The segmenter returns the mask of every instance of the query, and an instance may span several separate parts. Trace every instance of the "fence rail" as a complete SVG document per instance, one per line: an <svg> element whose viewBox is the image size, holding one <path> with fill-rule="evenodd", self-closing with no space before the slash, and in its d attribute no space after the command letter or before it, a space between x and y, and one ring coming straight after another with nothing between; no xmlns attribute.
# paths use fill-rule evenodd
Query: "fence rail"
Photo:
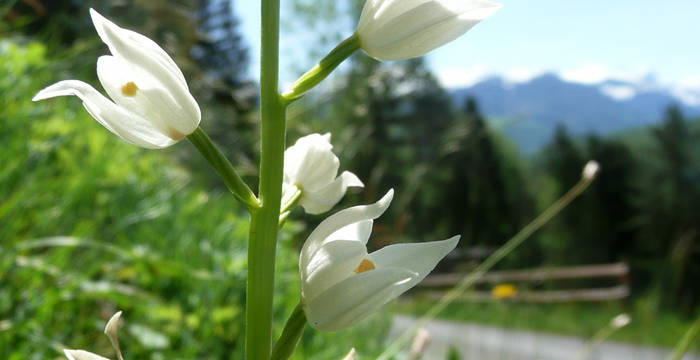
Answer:
<svg viewBox="0 0 700 360"><path fill-rule="evenodd" d="M476 280L475 284L497 284L517 282L529 282L551 280L604 278L618 278L619 284L611 287L537 291L517 291L506 298L510 301L521 302L540 302L545 303L583 301L601 301L621 299L628 297L630 292L627 280L629 273L629 266L623 263L592 265L552 268L544 268L508 271L496 271L485 274ZM433 288L450 287L458 284L460 280L464 278L465 274L436 274L428 277L420 284L421 288ZM494 301L494 295L488 291L471 291L462 295L457 299L463 301ZM437 290L430 290L425 293L429 298L437 299L443 296L443 291Z"/></svg>

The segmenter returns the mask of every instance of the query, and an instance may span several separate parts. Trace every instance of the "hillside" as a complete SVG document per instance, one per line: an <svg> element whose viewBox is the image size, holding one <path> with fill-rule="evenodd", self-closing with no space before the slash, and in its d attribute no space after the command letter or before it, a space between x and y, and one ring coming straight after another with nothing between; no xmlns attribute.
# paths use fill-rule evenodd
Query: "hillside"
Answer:
<svg viewBox="0 0 700 360"><path fill-rule="evenodd" d="M469 96L476 97L482 110L491 120L492 126L502 131L515 142L522 153L531 154L548 142L557 124L563 124L574 134L580 135L591 132L606 135L633 128L638 128L657 123L661 120L664 109L671 104L679 104L685 113L693 116L700 114L700 105L685 103L670 89L648 83L635 83L613 80L591 85L568 82L553 74L546 74L522 83L511 83L499 77L488 78L469 87L451 90L451 95L456 104L461 104Z"/></svg>

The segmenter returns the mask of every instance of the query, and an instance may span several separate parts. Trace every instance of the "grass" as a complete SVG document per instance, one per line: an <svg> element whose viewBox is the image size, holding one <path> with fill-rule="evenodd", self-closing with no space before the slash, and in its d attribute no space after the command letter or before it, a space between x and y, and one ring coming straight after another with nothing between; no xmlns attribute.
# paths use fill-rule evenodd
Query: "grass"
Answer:
<svg viewBox="0 0 700 360"><path fill-rule="evenodd" d="M0 359L61 359L63 348L85 349L113 359L113 351L102 331L107 319L118 310L123 310L124 325L120 331L120 342L126 359L242 359L243 350L248 217L226 190L209 189L210 179L177 162L171 151L147 151L125 143L96 123L84 110L77 98L61 98L34 103L29 100L41 88L70 74L55 74L41 43L20 44L0 39L0 141L3 153L0 157L0 345ZM366 354L377 353L389 322L379 317L358 327L335 335L306 330L296 359L341 358L353 345ZM308 230L290 221L281 233L276 277L275 328L279 334L285 320L299 300L296 240ZM173 151L196 151L186 140Z"/></svg>
<svg viewBox="0 0 700 360"><path fill-rule="evenodd" d="M247 216L226 191L212 190L206 186L211 180L179 164L169 151L144 151L119 140L89 117L75 98L56 99L36 104L29 100L42 87L70 74L55 74L42 46L36 43L22 45L0 40L0 137L3 153L0 157L0 359L59 359L63 347L86 349L113 358L112 349L102 331L106 320L118 309L124 311L120 341L126 358L242 359L243 310L245 303ZM630 311L634 323L614 335L615 340L673 347L690 323L668 314L654 314L643 301L629 310L616 302L597 306L577 305L451 304L442 315L450 319L535 330L590 336L621 311ZM389 324L386 311L349 330L336 333L323 333L307 329L293 359L339 359L354 346L365 359L381 352ZM296 243L309 231L290 221L281 234L276 277L275 332L280 334L284 321L299 300ZM418 299L396 306L402 312L423 314L432 303ZM175 146L183 150L196 151L186 141Z"/></svg>

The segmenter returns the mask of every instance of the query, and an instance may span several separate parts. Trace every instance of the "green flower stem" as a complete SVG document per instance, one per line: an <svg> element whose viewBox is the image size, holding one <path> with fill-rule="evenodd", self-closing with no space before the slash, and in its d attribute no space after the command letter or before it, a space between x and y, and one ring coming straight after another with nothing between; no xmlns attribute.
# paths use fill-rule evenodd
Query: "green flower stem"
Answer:
<svg viewBox="0 0 700 360"><path fill-rule="evenodd" d="M587 360L592 353L602 342L608 338L619 329L611 325L608 325L597 332L582 348L576 355L573 359L576 360Z"/></svg>
<svg viewBox="0 0 700 360"><path fill-rule="evenodd" d="M233 166L220 150L217 148L207 134L199 127L194 132L187 136L188 140L191 142L222 178L228 188L238 200L244 204L250 209L259 207L259 202L252 191L235 170Z"/></svg>
<svg viewBox="0 0 700 360"><path fill-rule="evenodd" d="M286 323L283 331L279 339L273 349L271 359L274 360L286 360L292 355L300 339L304 329L307 323L307 319L303 310L302 304L300 302L295 308Z"/></svg>
<svg viewBox="0 0 700 360"><path fill-rule="evenodd" d="M303 75L292 85L291 89L282 95L285 100L290 101L296 99L315 86L328 76L332 71L351 55L360 48L359 38L356 33L352 35L339 44L317 64Z"/></svg>
<svg viewBox="0 0 700 360"><path fill-rule="evenodd" d="M252 211L250 228L248 252L248 274L246 308L246 360L262 360L269 359L271 352L271 340L275 260L282 187L285 138L285 111L286 103L278 93L279 40L280 0L263 0L261 3L262 19L260 92L261 124L261 139L259 196L261 207Z"/></svg>
<svg viewBox="0 0 700 360"><path fill-rule="evenodd" d="M690 347L694 342L696 338L700 335L700 316L698 318L685 334L675 348L673 353L668 357L668 360L681 360Z"/></svg>

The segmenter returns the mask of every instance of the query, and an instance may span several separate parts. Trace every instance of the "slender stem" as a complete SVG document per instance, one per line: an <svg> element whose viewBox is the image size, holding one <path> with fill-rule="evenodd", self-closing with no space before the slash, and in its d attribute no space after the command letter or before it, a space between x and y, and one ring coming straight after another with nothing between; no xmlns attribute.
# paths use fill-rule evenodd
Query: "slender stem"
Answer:
<svg viewBox="0 0 700 360"><path fill-rule="evenodd" d="M700 317L694 322L694 323L688 330L684 335L675 348L673 353L668 357L668 360L681 360L691 345L700 334Z"/></svg>
<svg viewBox="0 0 700 360"><path fill-rule="evenodd" d="M274 360L286 360L292 355L300 339L307 322L307 320L301 302L295 308L286 323L283 331L273 349L271 359Z"/></svg>
<svg viewBox="0 0 700 360"><path fill-rule="evenodd" d="M295 188L295 191L293 195L287 199L287 200L282 206L280 213L278 224L280 228L283 226L291 212L292 208L297 205L298 202L301 197L302 193L301 189Z"/></svg>
<svg viewBox="0 0 700 360"><path fill-rule="evenodd" d="M594 335L578 352L573 358L575 360L584 360L588 359L592 352L605 340L612 335L615 331L620 329L610 325L608 325L594 334Z"/></svg>
<svg viewBox="0 0 700 360"><path fill-rule="evenodd" d="M483 262L472 272L465 276L454 288L449 291L430 309L425 314L400 336L392 342L378 358L378 360L388 360L392 355L397 353L411 338L413 333L418 329L422 327L436 316L470 287L491 268L502 259L554 217L572 201L585 191L592 182L593 177L582 177L582 179L560 198L541 214L517 233Z"/></svg>
<svg viewBox="0 0 700 360"><path fill-rule="evenodd" d="M228 188L236 198L249 208L255 208L259 207L259 202L252 191L235 170L233 166L221 151L217 148L209 137L199 126L194 132L187 136L190 141L217 172L221 177Z"/></svg>
<svg viewBox="0 0 700 360"><path fill-rule="evenodd" d="M296 99L315 86L328 76L332 71L357 50L360 48L359 37L355 34L347 38L340 43L317 64L303 75L292 85L291 89L283 94L283 98L288 101Z"/></svg>
<svg viewBox="0 0 700 360"><path fill-rule="evenodd" d="M260 360L269 359L271 352L272 319L275 259L281 197L285 139L285 104L278 92L279 19L280 9L279 0L262 0L262 20L260 92L261 122L261 149L259 197L262 207L251 212L251 222L248 253L248 274L246 312L246 360Z"/></svg>
<svg viewBox="0 0 700 360"><path fill-rule="evenodd" d="M284 203L282 204L280 212L283 213L290 211L298 202L302 194L302 190L297 187L298 186L292 185L290 185L294 187L294 193L286 198Z"/></svg>

